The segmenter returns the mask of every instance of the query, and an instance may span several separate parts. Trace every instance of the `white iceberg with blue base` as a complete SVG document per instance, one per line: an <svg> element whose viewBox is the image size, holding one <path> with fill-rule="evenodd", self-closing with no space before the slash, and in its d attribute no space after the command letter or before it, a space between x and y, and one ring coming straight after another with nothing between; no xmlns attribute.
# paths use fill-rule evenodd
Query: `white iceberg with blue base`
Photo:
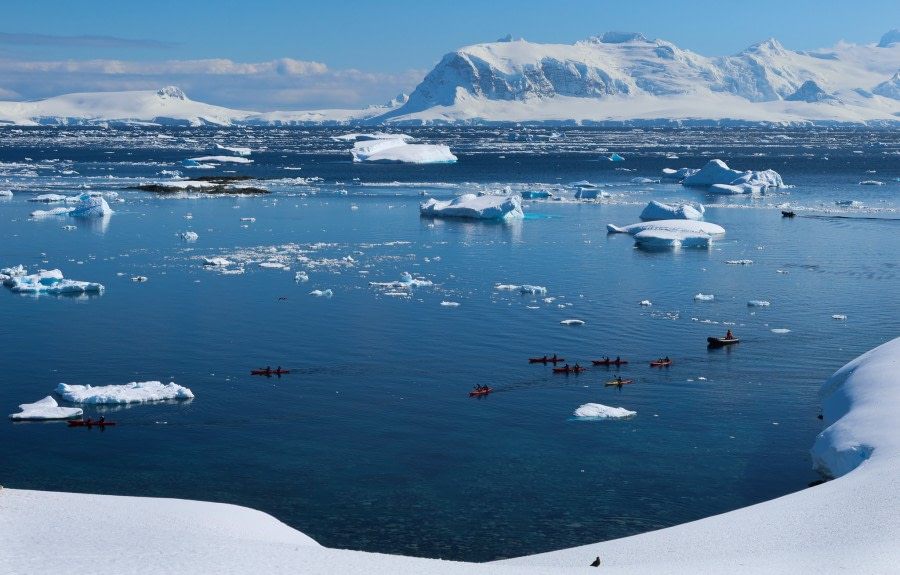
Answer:
<svg viewBox="0 0 900 575"><path fill-rule="evenodd" d="M190 389L171 382L165 385L158 381L147 381L145 382L132 382L127 384L102 386L58 384L56 391L62 398L73 403L88 404L119 404L138 403L176 399L191 399L195 397Z"/></svg>
<svg viewBox="0 0 900 575"><path fill-rule="evenodd" d="M420 212L422 216L441 217L452 217L493 220L511 220L524 218L520 197L516 195L502 196L490 195L465 194L451 200L443 201L432 198L420 204Z"/></svg>
<svg viewBox="0 0 900 575"><path fill-rule="evenodd" d="M51 396L48 396L34 403L19 405L21 412L9 415L9 418L13 420L43 420L66 419L83 415L83 411L81 408L65 407L60 407L55 399Z"/></svg>

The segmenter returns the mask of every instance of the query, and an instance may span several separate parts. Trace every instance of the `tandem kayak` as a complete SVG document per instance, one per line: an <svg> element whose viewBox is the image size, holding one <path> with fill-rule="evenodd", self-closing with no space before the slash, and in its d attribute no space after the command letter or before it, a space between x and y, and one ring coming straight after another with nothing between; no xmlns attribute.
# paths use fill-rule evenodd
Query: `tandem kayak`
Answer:
<svg viewBox="0 0 900 575"><path fill-rule="evenodd" d="M604 366L619 365L628 364L628 360L614 360L606 359L604 360L592 360L592 364L596 366Z"/></svg>
<svg viewBox="0 0 900 575"><path fill-rule="evenodd" d="M707 339L709 347L721 347L733 344L739 343L741 339L735 338L724 338L708 337Z"/></svg>
<svg viewBox="0 0 900 575"><path fill-rule="evenodd" d="M251 370L251 375L277 375L286 374L290 373L290 370L278 370L257 369L255 370Z"/></svg>
<svg viewBox="0 0 900 575"><path fill-rule="evenodd" d="M492 389L494 388L489 388L487 389L483 389L475 391L470 391L469 394L471 396L477 396L486 395L494 390Z"/></svg>
<svg viewBox="0 0 900 575"><path fill-rule="evenodd" d="M579 373L584 371L588 368L582 367L554 367L553 370L554 373Z"/></svg>
<svg viewBox="0 0 900 575"><path fill-rule="evenodd" d="M618 380L609 381L605 382L606 387L607 386L615 386L634 383L632 379L627 379L625 380L618 381Z"/></svg>
<svg viewBox="0 0 900 575"><path fill-rule="evenodd" d="M663 360L661 361L651 361L650 364L652 366L667 366L671 364L673 360Z"/></svg>
<svg viewBox="0 0 900 575"><path fill-rule="evenodd" d="M563 358L541 357L543 358L529 358L529 363L553 363L563 362L567 361Z"/></svg>
<svg viewBox="0 0 900 575"><path fill-rule="evenodd" d="M98 426L102 427L109 426L113 426L117 423L113 421L96 421L74 420L69 420L67 425L72 427L81 426L85 426L89 427L94 426Z"/></svg>

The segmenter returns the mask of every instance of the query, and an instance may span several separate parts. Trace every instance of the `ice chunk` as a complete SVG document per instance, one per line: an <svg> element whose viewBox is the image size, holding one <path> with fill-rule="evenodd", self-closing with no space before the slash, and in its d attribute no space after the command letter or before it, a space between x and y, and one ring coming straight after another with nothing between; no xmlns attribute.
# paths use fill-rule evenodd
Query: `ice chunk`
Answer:
<svg viewBox="0 0 900 575"><path fill-rule="evenodd" d="M608 233L626 233L634 235L644 231L652 231L663 230L688 234L704 235L710 237L714 237L726 234L724 228L713 223L693 220L656 220L654 221L638 223L622 227L618 227L612 224L607 224L607 229Z"/></svg>
<svg viewBox="0 0 900 575"><path fill-rule="evenodd" d="M180 234L180 237L184 240L189 242L196 241L199 237L197 233L192 231L188 231Z"/></svg>
<svg viewBox="0 0 900 575"><path fill-rule="evenodd" d="M779 334L783 334L790 333L791 329L781 328L775 328L770 330L773 333Z"/></svg>
<svg viewBox="0 0 900 575"><path fill-rule="evenodd" d="M369 282L370 287L371 286L394 288L408 288L433 285L432 281L419 278L413 278L413 276L407 272L402 272L400 280L389 282Z"/></svg>
<svg viewBox="0 0 900 575"><path fill-rule="evenodd" d="M201 156L203 157L198 157L186 159L182 164L186 166L197 166L206 163L231 163L248 164L253 163L253 160L245 157L235 156Z"/></svg>
<svg viewBox="0 0 900 575"><path fill-rule="evenodd" d="M0 190L0 197L12 197L14 193L10 190Z"/></svg>
<svg viewBox="0 0 900 575"><path fill-rule="evenodd" d="M687 177L697 173L699 169L683 168L677 170L668 168L664 168L662 172L663 172L662 179L670 179L679 181L683 181Z"/></svg>
<svg viewBox="0 0 900 575"><path fill-rule="evenodd" d="M770 304L770 302L763 300L752 300L748 302L747 306L752 307L768 307Z"/></svg>
<svg viewBox="0 0 900 575"><path fill-rule="evenodd" d="M357 141L354 145L352 152L354 162L403 163L427 164L436 163L453 163L457 161L457 157L452 154L448 146L440 144L410 144L401 138L381 138L371 140Z"/></svg>
<svg viewBox="0 0 900 575"><path fill-rule="evenodd" d="M620 419L632 417L636 415L636 411L631 411L621 407L612 407L596 403L588 403L580 406L574 413L575 417L590 419Z"/></svg>
<svg viewBox="0 0 900 575"><path fill-rule="evenodd" d="M238 156L251 156L251 148L245 147L228 147L217 143L215 146L216 149L225 151L230 152Z"/></svg>
<svg viewBox="0 0 900 575"><path fill-rule="evenodd" d="M586 323L582 320L576 319L566 319L560 321L560 324L567 325L576 325L578 326L583 325Z"/></svg>
<svg viewBox="0 0 900 575"><path fill-rule="evenodd" d="M652 302L649 300L642 300L640 303L641 306L648 307L652 306Z"/></svg>
<svg viewBox="0 0 900 575"><path fill-rule="evenodd" d="M428 200L420 205L420 212L422 216L443 217L456 217L477 219L500 220L523 219L524 215L521 205L521 198L516 195L503 196L491 195L465 194L451 200L441 201L433 198Z"/></svg>
<svg viewBox="0 0 900 575"><path fill-rule="evenodd" d="M223 267L231 265L233 262L225 258L217 257L211 258L204 258L203 263L204 266L219 267Z"/></svg>
<svg viewBox="0 0 900 575"><path fill-rule="evenodd" d="M101 284L97 283L65 279L59 269L52 270L42 270L35 274L10 277L4 280L4 285L8 287L14 292L21 293L40 294L44 293L56 295L65 294L102 293L106 288Z"/></svg>
<svg viewBox="0 0 900 575"><path fill-rule="evenodd" d="M543 286L530 285L526 284L519 287L519 291L524 294L546 295L547 291L547 288Z"/></svg>
<svg viewBox="0 0 900 575"><path fill-rule="evenodd" d="M687 176L682 181L683 185L688 186L709 187L717 185L716 190L726 191L730 190L734 193L750 193L764 190L769 187L784 187L781 176L773 170L757 171L741 171L730 169L722 160L713 159L697 172Z"/></svg>
<svg viewBox="0 0 900 575"><path fill-rule="evenodd" d="M447 301L443 301L439 304L442 306L449 307L456 307L460 306L460 302Z"/></svg>
<svg viewBox="0 0 900 575"><path fill-rule="evenodd" d="M31 404L20 404L19 407L22 412L9 415L9 418L15 420L40 420L63 419L80 416L84 413L81 408L63 407L59 407L57 402L52 396L48 396L43 399Z"/></svg>
<svg viewBox="0 0 900 575"><path fill-rule="evenodd" d="M612 196L609 193L596 187L579 187L575 194L575 199L591 199L608 198Z"/></svg>
<svg viewBox="0 0 900 575"><path fill-rule="evenodd" d="M324 297L328 298L332 297L333 293L331 289L327 289L325 290L314 290L310 292L310 296L311 295L318 297Z"/></svg>
<svg viewBox="0 0 900 575"><path fill-rule="evenodd" d="M671 230L644 230L633 235L636 244L645 248L686 247L708 247L712 238L706 234L701 234L686 232L682 232Z"/></svg>
<svg viewBox="0 0 900 575"><path fill-rule="evenodd" d="M833 317L831 318L838 320L845 320L849 317L847 315L841 314L835 314L831 316Z"/></svg>
<svg viewBox="0 0 900 575"><path fill-rule="evenodd" d="M175 399L192 399L194 395L191 390L172 382L163 385L160 381L148 381L144 382L132 382L127 384L102 386L58 384L56 391L59 395L68 401L84 404L118 404L139 403Z"/></svg>
<svg viewBox="0 0 900 575"><path fill-rule="evenodd" d="M78 198L77 204L74 209L70 212L70 216L75 217L89 218L109 216L113 212L101 193L97 192L90 192L80 195Z"/></svg>
<svg viewBox="0 0 900 575"><path fill-rule="evenodd" d="M51 203L65 201L67 196L56 194L43 194L27 200L33 202L38 202Z"/></svg>
<svg viewBox="0 0 900 575"><path fill-rule="evenodd" d="M624 158L616 153L612 153L608 158L609 161L613 161L618 162L624 161Z"/></svg>
<svg viewBox="0 0 900 575"><path fill-rule="evenodd" d="M640 219L645 221L652 220L666 220L675 219L698 220L702 219L705 209L700 203L695 207L690 204L666 204L652 199L640 215Z"/></svg>
<svg viewBox="0 0 900 575"><path fill-rule="evenodd" d="M724 263L731 265L751 265L754 263L753 260L747 259L744 259L740 260L728 260Z"/></svg>
<svg viewBox="0 0 900 575"><path fill-rule="evenodd" d="M715 298L715 296L711 294L707 294L699 293L694 296L694 300L697 301L713 301Z"/></svg>

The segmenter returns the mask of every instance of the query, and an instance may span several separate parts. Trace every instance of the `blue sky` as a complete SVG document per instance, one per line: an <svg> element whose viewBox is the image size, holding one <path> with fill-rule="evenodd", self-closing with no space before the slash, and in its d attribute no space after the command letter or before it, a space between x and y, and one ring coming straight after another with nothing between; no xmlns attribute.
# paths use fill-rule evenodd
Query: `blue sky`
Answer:
<svg viewBox="0 0 900 575"><path fill-rule="evenodd" d="M789 49L829 48L839 41L861 44L874 43L891 28L900 28L900 3L896 0L817 1L803 0L756 0L745 2L689 0L553 0L457 0L442 3L417 0L314 2L299 0L215 1L165 0L143 3L101 0L33 0L8 3L0 21L0 100L35 99L73 91L149 89L169 84L181 85L192 99L233 107L257 110L356 107L383 103L400 92L409 92L444 54L466 45L492 41L509 34L534 42L567 44L612 30L641 32L649 38L660 38L708 57L733 54L773 36Z"/></svg>

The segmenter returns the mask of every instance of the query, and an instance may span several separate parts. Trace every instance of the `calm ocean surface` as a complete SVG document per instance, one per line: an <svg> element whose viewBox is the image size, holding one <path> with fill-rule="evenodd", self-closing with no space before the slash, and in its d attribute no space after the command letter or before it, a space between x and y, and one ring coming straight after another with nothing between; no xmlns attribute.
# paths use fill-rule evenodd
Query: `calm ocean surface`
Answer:
<svg viewBox="0 0 900 575"><path fill-rule="evenodd" d="M213 500L259 508L331 547L476 561L530 554L639 533L709 516L803 489L815 478L808 451L821 427L818 388L833 372L855 356L897 336L900 230L900 135L895 131L754 129L686 130L563 130L565 138L514 143L499 129L412 129L425 142L449 144L459 163L429 166L352 164L343 129L18 129L0 128L0 187L15 194L0 200L0 267L60 268L67 278L104 283L106 292L94 297L31 297L0 290L0 404L9 412L51 394L58 383L106 385L148 380L173 381L196 393L192 401L85 410L120 423L109 430L68 429L63 422L0 424L0 483L6 487ZM642 251L625 235L606 235L606 223L631 224L650 200L702 202L727 235L708 250ZM549 190L569 199L578 180L601 184L613 197L599 202L526 202L527 220L508 224L419 218L422 194L443 199L474 190ZM737 169L775 169L791 187L758 198L716 196L670 183L632 183L633 178L658 179L662 168L699 167L716 157ZM164 197L127 188L178 170L186 176L236 174L259 177L272 193L263 197ZM120 195L106 221L28 217L33 210L55 207L26 201L40 193L76 194L86 188ZM555 353L582 364L618 354L631 363L566 377L526 358ZM182 168L183 159L221 153L214 145L251 147L253 163L199 171ZM573 421L572 412L589 401L637 411L634 419L595 422ZM405 271L434 283L401 297L368 283L394 281ZM204 256L245 262L243 275L227 275L203 267ZM706 336L722 336L729 327L742 342L728 349L707 350ZM546 286L544 297L494 289L498 283ZM293 370L281 379L249 376L249 370L269 364ZM636 381L620 389L603 386L616 373ZM476 382L496 390L482 399L467 397ZM675 363L666 369L650 368L647 361L667 354ZM289 263L289 271L258 266L275 260ZM178 236L189 229L200 237L189 244ZM786 203L799 217L780 218ZM583 319L583 326L561 325L563 319ZM330 288L331 298L309 295ZM613 151L627 161L606 161Z"/></svg>

